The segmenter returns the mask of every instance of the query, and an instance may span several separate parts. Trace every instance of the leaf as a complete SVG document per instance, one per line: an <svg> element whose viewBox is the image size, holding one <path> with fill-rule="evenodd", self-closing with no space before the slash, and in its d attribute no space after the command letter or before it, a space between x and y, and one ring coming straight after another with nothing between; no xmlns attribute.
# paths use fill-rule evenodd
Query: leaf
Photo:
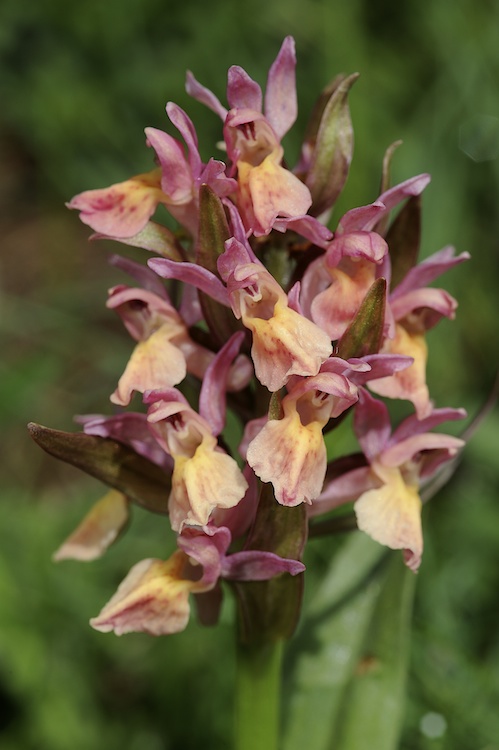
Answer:
<svg viewBox="0 0 499 750"><path fill-rule="evenodd" d="M82 470L113 488L122 492L132 501L150 511L167 515L167 503L170 490L170 478L155 464L126 446L111 439L79 433L69 433L48 428L31 422L28 429L33 440L49 454Z"/></svg>
<svg viewBox="0 0 499 750"><path fill-rule="evenodd" d="M385 553L384 549L362 533L352 534L335 557L328 573L311 603L293 643L295 659L291 666L291 674L286 676L286 684L290 685L291 697L287 702L288 712L284 719L284 735L283 750L301 750L304 746L318 750L327 750L333 729L337 722L343 694L355 668L374 607L379 584L373 572Z"/></svg>
<svg viewBox="0 0 499 750"><path fill-rule="evenodd" d="M331 746L338 750L356 750L362 747L378 747L384 750L397 750L401 731L405 704L405 688L410 638L410 627L413 596L416 578L414 574L405 567L400 556L393 555L383 578L382 587L353 678L344 698L336 741Z"/></svg>
<svg viewBox="0 0 499 750"><path fill-rule="evenodd" d="M319 750L357 750L370 747L393 750L399 733L404 697L403 690L408 648L408 633L414 575L405 569L400 556L395 556L361 533L350 536L332 563L330 570L309 608L295 643L296 648L288 677L292 693L284 723L284 750L301 750L304 746Z"/></svg>
<svg viewBox="0 0 499 750"><path fill-rule="evenodd" d="M354 318L340 340L338 352L339 356L345 359L353 357L361 357L368 354L377 353L381 345L385 313L386 289L386 282L385 278L378 278L371 286Z"/></svg>
<svg viewBox="0 0 499 750"><path fill-rule="evenodd" d="M412 196L407 201L388 230L386 240L388 245L392 269L391 282L391 288L394 289L403 279L411 268L416 264L419 254L421 234L421 196Z"/></svg>
<svg viewBox="0 0 499 750"><path fill-rule="evenodd" d="M323 110L314 146L308 171L305 182L311 193L313 201L310 211L311 215L319 215L333 206L345 183L348 174L353 152L353 132L348 103L348 95L351 87L358 77L357 73L339 80Z"/></svg>

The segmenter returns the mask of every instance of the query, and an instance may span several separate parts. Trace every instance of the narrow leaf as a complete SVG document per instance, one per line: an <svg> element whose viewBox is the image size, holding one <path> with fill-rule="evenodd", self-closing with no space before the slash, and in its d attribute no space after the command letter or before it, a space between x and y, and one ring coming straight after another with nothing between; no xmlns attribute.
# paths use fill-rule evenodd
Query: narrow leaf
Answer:
<svg viewBox="0 0 499 750"><path fill-rule="evenodd" d="M305 182L311 193L313 201L310 211L311 215L318 215L332 208L346 181L353 152L353 132L348 103L348 92L358 77L357 73L344 78L334 90L324 109L318 130L310 165Z"/></svg>
<svg viewBox="0 0 499 750"><path fill-rule="evenodd" d="M410 626L414 590L416 578L404 565L400 556L392 556L382 584L382 588L376 606L349 689L345 693L336 740L329 746L338 750L356 750L363 747L373 747L394 750L398 749L405 704L405 686L408 661Z"/></svg>
<svg viewBox="0 0 499 750"><path fill-rule="evenodd" d="M284 735L283 750L301 750L306 747L316 750L329 750L334 729L339 719L344 693L355 671L379 593L380 563L386 555L386 550L362 533L350 534L333 560L328 573L310 603L293 644L294 649L290 663L286 664L284 683L291 694L290 699L284 703L289 708L283 719ZM364 747L379 747L369 743Z"/></svg>
<svg viewBox="0 0 499 750"><path fill-rule="evenodd" d="M285 734L284 750L300 750L304 745L319 750L357 750L370 747L395 750L398 742L404 705L404 692L408 655L410 621L415 576L404 567L401 557L388 552L364 535L359 534L349 538L333 562L330 571L312 602L296 640L297 655L288 678L292 692L288 716L284 718Z"/></svg>
<svg viewBox="0 0 499 750"><path fill-rule="evenodd" d="M378 352L381 345L385 315L386 293L386 282L385 278L379 278L372 285L365 297L355 317L343 335L340 341L338 351L339 356L345 359L353 357L360 357Z"/></svg>
<svg viewBox="0 0 499 750"><path fill-rule="evenodd" d="M81 433L69 433L48 428L31 422L28 427L31 436L38 445L51 455L82 470L113 488L123 492L130 500L152 512L163 514L167 514L167 504L170 488L170 479L159 467L122 444L110 439Z"/></svg>
<svg viewBox="0 0 499 750"><path fill-rule="evenodd" d="M403 279L409 271L417 262L420 247L421 231L421 196L412 196L407 201L388 230L386 240L388 245L392 269L391 282L391 289L395 288Z"/></svg>

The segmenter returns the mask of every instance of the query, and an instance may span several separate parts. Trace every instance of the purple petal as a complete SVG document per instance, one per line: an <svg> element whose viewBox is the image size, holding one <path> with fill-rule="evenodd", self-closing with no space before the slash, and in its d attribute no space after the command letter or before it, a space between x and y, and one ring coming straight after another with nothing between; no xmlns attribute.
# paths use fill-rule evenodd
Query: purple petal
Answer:
<svg viewBox="0 0 499 750"><path fill-rule="evenodd" d="M155 258L148 261L148 265L160 276L167 278L172 278L191 284L222 304L229 307L228 293L220 280L211 272L196 264L187 262L176 262L161 258Z"/></svg>
<svg viewBox="0 0 499 750"><path fill-rule="evenodd" d="M245 333L241 331L234 334L220 350L207 368L201 389L199 401L199 413L210 425L213 435L218 436L224 428L226 415L226 394L227 382L230 368L240 349Z"/></svg>
<svg viewBox="0 0 499 750"><path fill-rule="evenodd" d="M335 237L328 247L326 254L326 262L328 266L333 267L337 265L343 257L347 257L365 259L377 263L381 262L388 252L388 247L386 242L380 235L375 232L355 231L357 232L349 232Z"/></svg>
<svg viewBox="0 0 499 750"><path fill-rule="evenodd" d="M348 502L355 500L363 493L368 490L378 486L375 481L368 466L363 466L352 470L326 483L323 490L320 495L308 509L308 517L315 517L326 513Z"/></svg>
<svg viewBox="0 0 499 750"><path fill-rule="evenodd" d="M293 231L309 240L319 247L325 248L331 240L333 236L332 232L317 219L309 215L303 215L305 216L286 218L277 218L273 224L273 228L283 233L289 230Z"/></svg>
<svg viewBox="0 0 499 750"><path fill-rule="evenodd" d="M394 291L390 298L394 300L412 290L426 286L443 273L456 265L468 260L471 256L466 251L457 256L454 255L454 248L451 246L447 246L411 269Z"/></svg>
<svg viewBox="0 0 499 750"><path fill-rule="evenodd" d="M199 83L191 72L187 70L186 79L186 92L195 99L203 104L220 116L222 120L225 120L227 113L227 109L222 105L217 97L208 89Z"/></svg>
<svg viewBox="0 0 499 750"><path fill-rule="evenodd" d="M414 289L402 295L398 295L393 302L390 299L390 307L395 320L400 320L410 314L418 310L425 310L424 325L425 330L429 330L444 316L451 319L454 318L457 302L446 290L426 287L418 289Z"/></svg>
<svg viewBox="0 0 499 750"><path fill-rule="evenodd" d="M172 102L168 102L166 106L166 112L173 125L178 129L188 147L189 159L190 166L194 177L198 176L201 172L202 164L198 149L198 141L196 132L193 124L191 120L185 112L179 106Z"/></svg>
<svg viewBox="0 0 499 750"><path fill-rule="evenodd" d="M371 461L380 454L389 439L391 431L391 427L388 409L384 403L372 397L365 389L361 388L359 391L359 400L354 413L354 431L366 457Z"/></svg>
<svg viewBox="0 0 499 750"><path fill-rule="evenodd" d="M407 180L391 188L379 196L378 201L385 204L387 210L389 211L397 205L403 200L408 197L420 195L431 180L431 176L424 173Z"/></svg>
<svg viewBox="0 0 499 750"><path fill-rule="evenodd" d="M262 108L262 94L260 86L249 76L243 68L234 65L230 67L228 72L227 99L231 108L238 109L242 109L246 108L261 112Z"/></svg>
<svg viewBox="0 0 499 750"><path fill-rule="evenodd" d="M295 122L297 115L297 102L295 72L296 60L294 39L288 35L284 40L279 52L269 71L266 88L264 109L266 117L276 134L279 140L286 134Z"/></svg>
<svg viewBox="0 0 499 750"><path fill-rule="evenodd" d="M382 453L380 457L381 462L386 466L395 467L399 466L411 460L417 453L442 449L449 450L449 456L454 455L460 448L464 446L465 442L459 438L439 433L425 433L415 435L397 443L386 449Z"/></svg>
<svg viewBox="0 0 499 750"><path fill-rule="evenodd" d="M246 581L268 580L282 573L287 572L294 576L306 570L304 564L296 560L282 558L270 552L255 550L249 550L232 554L224 558L222 562L222 576L228 579Z"/></svg>
<svg viewBox="0 0 499 750"><path fill-rule="evenodd" d="M413 363L414 359L411 357L403 355L381 354L365 355L362 359L366 364L370 365L370 370L366 372L354 372L348 375L350 379L358 385L364 384L375 379L388 376L405 369Z"/></svg>
<svg viewBox="0 0 499 750"><path fill-rule="evenodd" d="M152 270L143 265L123 256L113 255L109 259L109 263L114 266L119 268L126 273L133 277L140 285L140 286L165 300L171 305L171 303L165 287Z"/></svg>
<svg viewBox="0 0 499 750"><path fill-rule="evenodd" d="M378 200L369 205L355 208L350 210L340 219L335 235L336 236L355 231L371 231L381 218L387 211L385 204Z"/></svg>
<svg viewBox="0 0 499 750"><path fill-rule="evenodd" d="M249 465L246 464L242 473L248 484L248 488L243 498L237 505L230 508L215 508L212 514L212 521L217 526L224 526L229 529L233 540L238 539L244 535L251 526L254 520L258 506L260 486L255 474Z"/></svg>
<svg viewBox="0 0 499 750"><path fill-rule="evenodd" d="M203 315L200 304L198 295L198 291L193 285L183 285L182 292L182 298L179 310L180 317L181 317L187 327L193 326L198 322L203 319Z"/></svg>
<svg viewBox="0 0 499 750"><path fill-rule="evenodd" d="M421 420L414 414L405 419L397 428L393 433L386 447L390 447L416 434L427 432L437 426L447 421L453 421L466 418L467 414L465 410L461 408L457 409L444 407L446 408L435 408L429 416Z"/></svg>
<svg viewBox="0 0 499 750"><path fill-rule="evenodd" d="M161 186L163 191L173 203L186 203L191 199L192 189L192 177L190 169L185 159L184 153L180 143L168 134L155 128L147 127L145 131L147 142L156 152L161 168Z"/></svg>

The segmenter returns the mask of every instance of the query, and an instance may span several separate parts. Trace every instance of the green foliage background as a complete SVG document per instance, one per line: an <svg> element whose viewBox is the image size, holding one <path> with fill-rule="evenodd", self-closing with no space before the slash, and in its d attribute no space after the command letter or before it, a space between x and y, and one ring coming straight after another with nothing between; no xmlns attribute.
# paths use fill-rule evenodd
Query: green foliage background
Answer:
<svg viewBox="0 0 499 750"><path fill-rule="evenodd" d="M52 564L49 556L102 491L97 483L47 458L25 437L28 420L72 430L72 414L108 411L108 396L129 353L129 343L120 325L104 308L107 287L120 281L118 272L107 267L106 256L119 248L103 243L87 245L88 232L62 203L84 189L106 185L150 168L152 154L144 147L143 126L169 128L163 106L171 98L195 119L204 158L212 154L221 129L218 119L184 94L184 73L187 68L224 98L226 68L236 62L262 83L285 34L293 34L297 42L300 119L285 143L289 163L296 158L307 115L319 90L338 72L361 72L350 99L357 144L350 178L336 214L376 198L384 149L397 138L405 141L393 160L394 182L427 170L434 178L424 197L424 256L449 243L472 253L472 261L451 272L443 282L461 301L456 323L445 321L430 336L429 384L438 406L466 406L472 414L486 398L497 370L497 319L499 199L499 4L494 0L371 2L367 0L255 0L251 3L143 0L4 2L0 9L0 194L1 264L0 331L2 339L0 418L2 427L0 527L0 747L4 750L119 750L178 750L230 748L233 665L230 602L226 602L221 625L216 630L202 629L193 620L185 633L162 641L136 635L120 639L96 633L87 626L132 564L146 556L166 557L173 541L164 526L137 510L131 532L103 560L90 565ZM499 748L499 604L498 412L494 412L472 439L454 481L424 511L426 550L416 589L408 699L401 748L415 750L492 750ZM327 544L309 543L307 601L313 600L339 539ZM444 732L434 738L423 720L433 713L445 718ZM287 674L292 682L295 653L291 648Z"/></svg>

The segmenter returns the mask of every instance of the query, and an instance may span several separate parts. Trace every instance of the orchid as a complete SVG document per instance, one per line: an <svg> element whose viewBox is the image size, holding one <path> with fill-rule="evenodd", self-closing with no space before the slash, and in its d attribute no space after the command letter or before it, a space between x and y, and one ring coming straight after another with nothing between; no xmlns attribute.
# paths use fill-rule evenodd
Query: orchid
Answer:
<svg viewBox="0 0 499 750"><path fill-rule="evenodd" d="M228 71L227 108L189 72L186 91L221 117L226 160L201 161L195 127L188 114L170 101L165 110L183 142L155 128L146 128L147 145L155 151L155 169L107 188L81 192L69 204L101 239L116 239L155 254L143 264L115 255L110 262L134 278L134 286L116 285L109 290L107 308L119 315L135 346L110 398L115 412L78 416L83 432L68 434L33 425L32 436L48 451L99 478L111 488L55 553L55 559L96 560L122 535L134 503L160 516L176 550L165 560L151 557L136 563L91 625L101 632L170 635L186 628L194 598L202 623L216 622L223 589L230 587L237 601L241 649L271 648L292 634L300 614L306 540L327 527L341 530L344 518L381 545L396 551L413 573L422 565L424 520L421 494L429 480L453 461L465 443L461 438L430 431L444 423L465 417L463 409L435 406L426 381L427 333L442 317L454 318L457 302L444 290L427 286L437 277L469 257L446 248L418 264L420 197L430 178L424 173L389 187L390 148L382 166L381 193L372 203L348 210L332 229L326 224L348 175L354 143L347 96L357 76L339 77L325 90L309 123L296 168L288 169L281 140L297 119L294 40L287 37L270 69L264 98L259 85L238 65ZM160 203L179 226L176 232L151 220ZM371 394L402 402L412 412L396 425L393 406ZM362 452L341 455L345 438L352 430ZM248 724L251 711L241 699L241 710Z"/></svg>

